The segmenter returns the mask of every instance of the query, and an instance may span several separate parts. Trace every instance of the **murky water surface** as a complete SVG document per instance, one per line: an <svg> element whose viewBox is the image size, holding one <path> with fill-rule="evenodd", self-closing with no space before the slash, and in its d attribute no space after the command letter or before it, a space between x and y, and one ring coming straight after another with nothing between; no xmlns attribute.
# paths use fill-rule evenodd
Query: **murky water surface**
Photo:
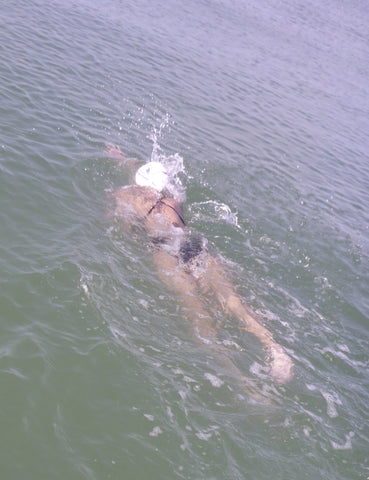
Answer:
<svg viewBox="0 0 369 480"><path fill-rule="evenodd" d="M365 1L214 1L186 2L62 0L3 1L0 19L0 79L1 323L0 356L2 432L0 453L1 479L278 479L368 479L369 322L369 193L368 6ZM241 296L261 317L295 362L295 378L285 386L276 385L269 375L264 352L258 342L206 299L220 327L218 342L265 401L252 401L213 351L196 343L177 299L157 278L148 243L140 229L128 236L109 217L109 191L130 181L129 173L104 154L104 142L118 143L127 154L143 160L161 160L177 175L190 228L202 234L229 265Z"/></svg>

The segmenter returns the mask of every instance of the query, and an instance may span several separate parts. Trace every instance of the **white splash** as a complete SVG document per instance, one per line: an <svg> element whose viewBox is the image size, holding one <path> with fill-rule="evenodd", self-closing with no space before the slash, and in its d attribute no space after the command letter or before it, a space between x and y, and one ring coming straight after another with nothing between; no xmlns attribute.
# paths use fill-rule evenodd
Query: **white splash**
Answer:
<svg viewBox="0 0 369 480"><path fill-rule="evenodd" d="M224 203L211 200L206 201L193 203L191 207L199 207L200 211L202 210L202 207L206 207L206 212L201 212L201 215L208 216L213 219L213 216L216 220L220 220L240 228L238 222L238 218L236 213L232 212L229 206Z"/></svg>
<svg viewBox="0 0 369 480"><path fill-rule="evenodd" d="M157 427L154 427L152 431L148 434L152 437L156 437L163 433L163 432L159 426L155 426Z"/></svg>
<svg viewBox="0 0 369 480"><path fill-rule="evenodd" d="M81 287L85 295L89 297L90 294L87 284L83 283L81 283Z"/></svg>
<svg viewBox="0 0 369 480"><path fill-rule="evenodd" d="M214 375L213 375L209 373L205 373L204 376L207 380L209 380L213 387L220 388L224 383L223 381Z"/></svg>
<svg viewBox="0 0 369 480"><path fill-rule="evenodd" d="M341 445L335 442L331 441L332 448L335 450L348 450L352 449L352 441L351 441L354 436L354 432L350 431L345 437L346 442L345 443Z"/></svg>
<svg viewBox="0 0 369 480"><path fill-rule="evenodd" d="M169 115L167 114L162 121L159 128L154 128L153 131L149 137L153 143L153 147L150 160L153 161L162 163L165 167L171 179L167 189L172 196L182 202L186 200L185 188L182 183L180 178L180 174L185 174L185 170L184 166L183 157L178 153L167 155L164 153L159 143L161 137L164 130L165 129L169 128Z"/></svg>
<svg viewBox="0 0 369 480"><path fill-rule="evenodd" d="M207 441L214 435L217 436L219 436L219 432L218 431L219 427L215 425L210 425L208 429L204 430L201 430L195 433L195 434L200 440Z"/></svg>
<svg viewBox="0 0 369 480"><path fill-rule="evenodd" d="M334 418L338 417L338 413L335 405L342 405L342 403L337 394L321 391L322 397L326 400L327 404L327 413L330 418Z"/></svg>
<svg viewBox="0 0 369 480"><path fill-rule="evenodd" d="M167 406L167 414L170 420L173 420L174 419L174 415L172 411L170 406Z"/></svg>
<svg viewBox="0 0 369 480"><path fill-rule="evenodd" d="M198 433L194 434L201 440L202 440L206 441L212 437L213 433L198 432Z"/></svg>

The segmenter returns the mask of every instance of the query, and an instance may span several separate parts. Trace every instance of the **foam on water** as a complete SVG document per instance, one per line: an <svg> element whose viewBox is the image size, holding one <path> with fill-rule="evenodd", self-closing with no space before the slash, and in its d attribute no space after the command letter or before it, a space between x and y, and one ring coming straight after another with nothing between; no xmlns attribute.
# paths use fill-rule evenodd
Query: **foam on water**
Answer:
<svg viewBox="0 0 369 480"><path fill-rule="evenodd" d="M206 372L204 375L205 378L210 382L212 386L216 388L220 388L224 383L220 378L210 373Z"/></svg>
<svg viewBox="0 0 369 480"><path fill-rule="evenodd" d="M343 444L333 441L331 441L332 448L335 450L352 450L352 439L354 438L355 434L354 432L350 431L349 433L345 435L345 441Z"/></svg>
<svg viewBox="0 0 369 480"><path fill-rule="evenodd" d="M338 396L335 392L331 392L321 391L322 397L326 400L327 404L327 413L330 418L334 418L338 417L338 413L337 410L336 405L342 405L342 403Z"/></svg>

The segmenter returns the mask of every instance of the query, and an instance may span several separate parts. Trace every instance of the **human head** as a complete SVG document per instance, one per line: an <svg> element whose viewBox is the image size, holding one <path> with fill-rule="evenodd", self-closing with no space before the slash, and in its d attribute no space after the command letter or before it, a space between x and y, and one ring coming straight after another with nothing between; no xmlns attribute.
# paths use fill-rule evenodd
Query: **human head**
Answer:
<svg viewBox="0 0 369 480"><path fill-rule="evenodd" d="M169 177L167 172L165 168L161 163L157 162L149 162L138 169L136 173L135 180L136 184L140 186L145 186L153 188L158 191L162 191L167 185L169 181Z"/></svg>

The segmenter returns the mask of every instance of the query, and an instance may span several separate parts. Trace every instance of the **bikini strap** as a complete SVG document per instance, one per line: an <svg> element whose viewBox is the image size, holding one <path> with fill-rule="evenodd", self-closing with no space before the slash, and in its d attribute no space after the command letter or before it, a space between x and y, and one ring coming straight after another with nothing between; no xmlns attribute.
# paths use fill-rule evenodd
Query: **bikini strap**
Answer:
<svg viewBox="0 0 369 480"><path fill-rule="evenodd" d="M169 204L164 201L164 199L167 197L162 196L164 197L159 198L159 200L151 207L146 215L147 218L153 211L157 206L160 203L170 208L176 213L178 217L182 222L185 227L186 223L182 215L178 212L176 208Z"/></svg>
<svg viewBox="0 0 369 480"><path fill-rule="evenodd" d="M154 204L149 210L146 215L147 218L153 211L158 204L161 203L161 202L164 197L159 198L155 204L154 202Z"/></svg>
<svg viewBox="0 0 369 480"><path fill-rule="evenodd" d="M186 223L181 213L178 212L176 208L169 204L164 202L165 197L161 199L160 198L159 202L165 205L173 210L177 215L182 222L185 227Z"/></svg>

